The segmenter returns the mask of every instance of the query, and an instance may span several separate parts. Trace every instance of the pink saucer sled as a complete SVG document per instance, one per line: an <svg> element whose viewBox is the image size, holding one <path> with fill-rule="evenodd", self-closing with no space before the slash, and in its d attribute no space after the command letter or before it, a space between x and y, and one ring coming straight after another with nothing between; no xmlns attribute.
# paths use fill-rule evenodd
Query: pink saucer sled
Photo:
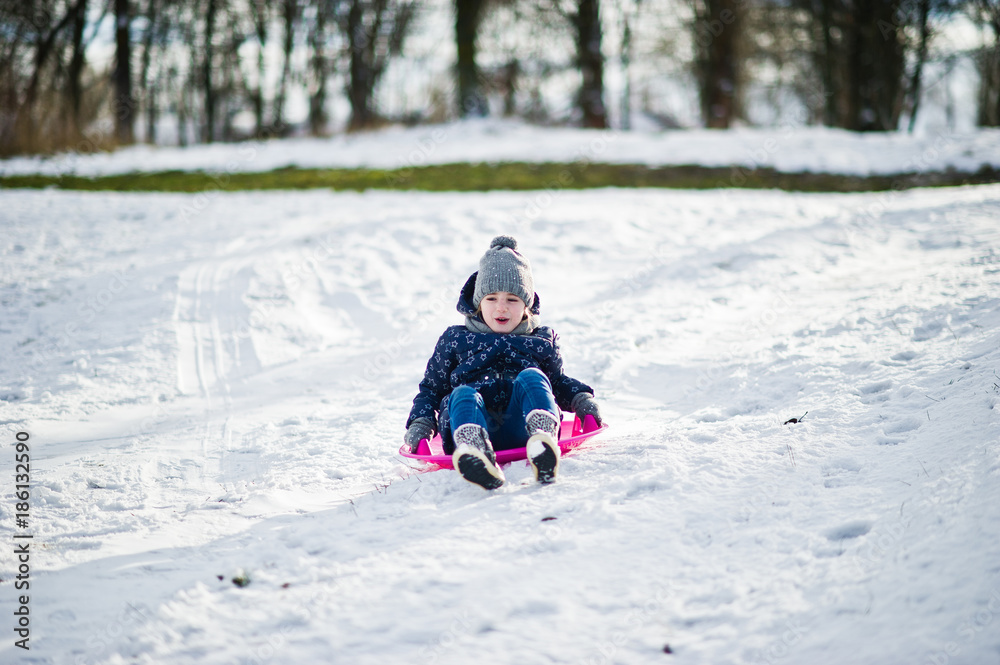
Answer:
<svg viewBox="0 0 1000 665"><path fill-rule="evenodd" d="M575 417L571 420L564 420L561 424L560 437L558 443L562 454L568 453L583 443L607 429L608 425L599 425L592 416L586 415L583 424ZM405 443L398 452L402 457L429 465L431 469L453 469L452 457L443 453L441 435L435 435L432 440L421 440L416 453L410 453ZM498 463L505 464L527 458L525 447L495 451Z"/></svg>

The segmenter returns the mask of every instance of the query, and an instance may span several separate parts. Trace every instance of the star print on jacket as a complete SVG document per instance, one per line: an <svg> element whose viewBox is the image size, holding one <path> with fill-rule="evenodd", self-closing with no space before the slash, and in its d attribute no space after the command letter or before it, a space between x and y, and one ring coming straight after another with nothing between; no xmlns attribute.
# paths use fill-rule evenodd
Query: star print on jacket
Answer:
<svg viewBox="0 0 1000 665"><path fill-rule="evenodd" d="M436 423L439 414L447 411L447 401L452 390L461 385L469 385L480 393L488 410L502 413L510 400L514 378L525 369L538 368L550 379L557 405L567 412L574 396L581 392L594 393L591 387L564 374L556 333L550 327L542 326L529 335L470 332L465 326L451 326L441 335L429 360L407 421L407 428L416 418L426 418Z"/></svg>

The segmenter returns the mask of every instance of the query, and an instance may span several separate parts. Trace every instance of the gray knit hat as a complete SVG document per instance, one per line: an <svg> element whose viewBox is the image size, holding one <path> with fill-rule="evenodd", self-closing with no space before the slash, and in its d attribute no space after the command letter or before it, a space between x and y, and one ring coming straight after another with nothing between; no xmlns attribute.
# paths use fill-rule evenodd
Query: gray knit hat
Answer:
<svg viewBox="0 0 1000 665"><path fill-rule="evenodd" d="M478 308L483 298L488 294L502 291L511 293L521 298L527 307L531 308L534 298L534 290L531 269L528 260L516 251L518 242L513 237L502 235L494 238L489 248L481 259L473 297L473 307Z"/></svg>

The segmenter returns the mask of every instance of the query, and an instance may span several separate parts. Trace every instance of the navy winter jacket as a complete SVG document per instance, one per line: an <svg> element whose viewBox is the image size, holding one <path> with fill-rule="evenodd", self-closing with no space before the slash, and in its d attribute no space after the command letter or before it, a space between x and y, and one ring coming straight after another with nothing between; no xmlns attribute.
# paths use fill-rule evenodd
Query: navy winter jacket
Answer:
<svg viewBox="0 0 1000 665"><path fill-rule="evenodd" d="M417 418L426 418L435 423L440 432L440 422L447 422L447 403L453 389L461 385L469 385L481 393L487 409L493 412L503 412L510 400L514 377L527 368L539 368L550 380L557 405L563 410L569 410L574 396L582 392L594 393L591 387L564 374L556 333L550 328L542 326L527 334L510 334L477 332L456 324L446 329L439 339L429 361L407 421L407 428ZM464 285L457 307L458 311L468 317L478 318L471 303L476 277L475 272ZM539 313L539 299L536 293L530 310L536 317Z"/></svg>

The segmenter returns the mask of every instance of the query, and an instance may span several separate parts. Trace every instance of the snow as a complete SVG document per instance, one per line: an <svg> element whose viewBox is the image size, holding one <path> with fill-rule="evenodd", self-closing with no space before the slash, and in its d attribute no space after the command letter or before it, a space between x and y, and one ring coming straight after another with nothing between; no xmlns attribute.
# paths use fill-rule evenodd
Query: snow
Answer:
<svg viewBox="0 0 1000 665"><path fill-rule="evenodd" d="M10 489L17 431L31 433L31 652L16 649L10 631L0 647L4 663L692 663L985 663L1000 658L1000 386L1000 185L856 195L739 191L598 190L542 193L238 192L191 195L7 190L1 211L0 473ZM524 462L509 466L507 486L489 494L448 472L416 473L395 456L410 403L438 333L459 320L453 303L492 235L513 233L532 262L544 322L559 331L568 373L594 386L611 430L562 462L559 482L538 487ZM0 504L2 612L14 611L14 494L7 488Z"/></svg>
<svg viewBox="0 0 1000 665"><path fill-rule="evenodd" d="M489 119L411 128L394 127L363 134L342 134L326 139L308 138L178 147L134 146L111 153L93 153L85 149L48 158L35 156L0 160L0 176L33 174L94 176L148 171L201 170L218 173L259 172L286 167L314 168L337 167L410 168L433 164L476 162L563 162L582 161L636 164L655 166L697 164L706 166L756 168L769 167L781 172L817 172L856 175L955 170L973 173L985 165L1000 169L1000 130L984 129L968 132L937 130L911 135L903 133L857 133L822 127L785 126L763 129L642 131L601 131L533 126L520 122Z"/></svg>

